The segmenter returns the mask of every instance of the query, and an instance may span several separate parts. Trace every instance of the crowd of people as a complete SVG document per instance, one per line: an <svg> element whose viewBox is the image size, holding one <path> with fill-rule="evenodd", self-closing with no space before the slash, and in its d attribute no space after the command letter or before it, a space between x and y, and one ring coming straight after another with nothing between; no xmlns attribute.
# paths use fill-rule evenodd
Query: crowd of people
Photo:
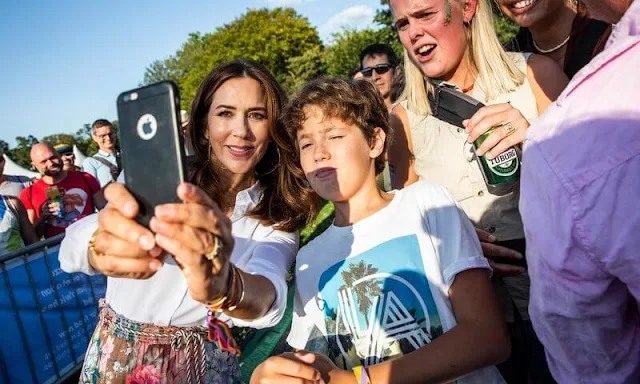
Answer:
<svg viewBox="0 0 640 384"><path fill-rule="evenodd" d="M261 65L241 58L215 67L201 83L185 119L184 134L188 155L188 180L175 191L183 203L157 206L148 228L135 221L140 206L124 184L110 122L97 119L91 133L101 150L76 169L71 145L36 144L31 151L33 165L43 177L32 183L3 174L0 186L4 215L0 246L7 250L64 232L59 258L64 271L107 275L107 291L81 373L81 383L146 382L189 383L230 383L242 381L237 358L242 352L228 329L235 327L268 328L282 320L287 304L287 276L293 265L295 273L293 319L287 341L289 352L268 358L254 370L250 383L640 383L640 265L638 259L640 220L640 108L632 95L639 82L634 74L640 64L640 2L631 0L495 0L502 12L522 28L505 48L495 34L491 0L389 0L389 4L404 54L400 59L391 47L376 43L361 51L358 66L343 78L312 79L290 101L272 74ZM487 181L478 158L491 160L514 149L520 178L507 193L496 194ZM437 89L449 88L482 107L458 126L437 113ZM327 200L335 206L335 218L327 230L299 250L299 231L314 219Z"/></svg>
<svg viewBox="0 0 640 384"><path fill-rule="evenodd" d="M115 145L115 139L112 125L108 120L100 119L92 124L92 137L99 147L98 153L92 157L86 158L81 167L77 167L73 146L66 143L39 143L31 147L30 153L31 165L41 176L34 180L25 176L9 175L4 173L5 158L4 153L0 153L0 195L2 199L0 210L3 225L0 229L0 255L15 251L26 245L63 233L70 224L104 207L105 201L101 191L103 187L116 180L120 172Z"/></svg>

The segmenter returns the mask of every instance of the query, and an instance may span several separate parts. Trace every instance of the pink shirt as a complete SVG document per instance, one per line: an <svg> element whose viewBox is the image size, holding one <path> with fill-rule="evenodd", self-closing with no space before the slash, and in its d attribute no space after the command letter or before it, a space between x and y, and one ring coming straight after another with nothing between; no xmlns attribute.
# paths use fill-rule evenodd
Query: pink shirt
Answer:
<svg viewBox="0 0 640 384"><path fill-rule="evenodd" d="M640 153L640 1L635 1L614 30L605 50L577 74L555 104L530 127L525 142L520 207L525 229L531 289L530 314L536 333L545 346L551 371L559 383L640 383Z"/></svg>

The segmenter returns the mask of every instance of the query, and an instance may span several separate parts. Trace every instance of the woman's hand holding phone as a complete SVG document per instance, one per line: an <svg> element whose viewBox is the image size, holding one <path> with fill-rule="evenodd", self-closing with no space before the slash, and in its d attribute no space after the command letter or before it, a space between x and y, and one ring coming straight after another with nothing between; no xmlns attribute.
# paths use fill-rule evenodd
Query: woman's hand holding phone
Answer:
<svg viewBox="0 0 640 384"><path fill-rule="evenodd" d="M105 189L104 193L109 206L99 212L99 226L92 240L92 247L89 251L89 262L94 269L103 274L114 277L124 277L136 279L145 279L154 275L156 271L160 269L164 261L162 249L156 245L154 235L151 231L134 220L140 208L136 200L123 184L117 183L110 183Z"/></svg>
<svg viewBox="0 0 640 384"><path fill-rule="evenodd" d="M183 183L177 187L177 195L184 203L159 205L155 207L154 217L150 220L150 228L155 234L156 244L172 255L181 268L186 279L190 294L194 300L201 302L209 302L226 295L230 265L229 261L234 244L231 221L220 209L216 203L201 189L194 185L187 183ZM215 250L216 238L222 243L222 247L216 256L211 260L203 256Z"/></svg>

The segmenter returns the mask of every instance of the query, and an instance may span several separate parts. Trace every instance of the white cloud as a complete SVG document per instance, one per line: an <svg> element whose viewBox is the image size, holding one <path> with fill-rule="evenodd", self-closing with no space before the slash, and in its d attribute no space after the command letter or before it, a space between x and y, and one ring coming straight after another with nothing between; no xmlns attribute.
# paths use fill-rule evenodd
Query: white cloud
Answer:
<svg viewBox="0 0 640 384"><path fill-rule="evenodd" d="M376 12L373 8L362 5L357 5L345 9L329 18L327 22L319 27L319 31L322 39L326 42L330 40L333 33L342 31L344 28L355 29L360 29L372 26L371 25ZM292 0L283 0L287 2Z"/></svg>

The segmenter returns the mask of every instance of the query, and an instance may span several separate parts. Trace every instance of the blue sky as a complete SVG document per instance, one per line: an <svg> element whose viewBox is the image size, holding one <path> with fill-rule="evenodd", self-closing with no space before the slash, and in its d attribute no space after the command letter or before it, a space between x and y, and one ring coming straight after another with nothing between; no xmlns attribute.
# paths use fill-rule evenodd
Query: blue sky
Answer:
<svg viewBox="0 0 640 384"><path fill-rule="evenodd" d="M317 28L323 41L327 41L332 33L344 27L359 28L370 26L375 10L380 7L380 0L188 0L91 1L65 0L57 1L0 1L0 48L3 58L0 62L0 114L1 118L0 139L14 146L16 136L34 135L38 138L55 133L74 133L85 124L101 117L116 119L115 99L120 92L136 87L142 80L145 69L153 60L165 58L175 52L187 38L190 32L208 33L240 16L250 8L272 7L281 5L293 7Z"/></svg>

